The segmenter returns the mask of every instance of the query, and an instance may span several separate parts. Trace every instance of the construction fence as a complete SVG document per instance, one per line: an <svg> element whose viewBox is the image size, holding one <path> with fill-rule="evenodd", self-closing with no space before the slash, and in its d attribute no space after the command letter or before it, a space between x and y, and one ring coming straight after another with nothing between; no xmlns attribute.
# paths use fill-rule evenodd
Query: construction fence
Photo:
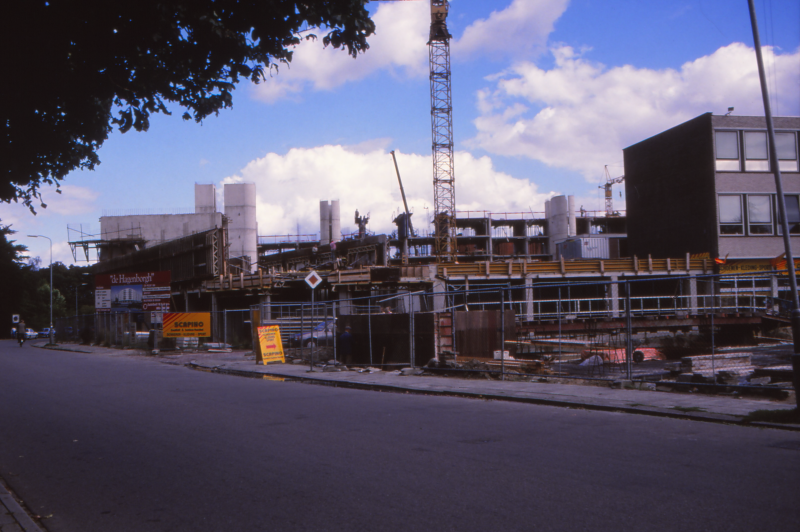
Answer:
<svg viewBox="0 0 800 532"><path fill-rule="evenodd" d="M253 350L253 326L278 325L287 355L314 364L334 361L345 365L386 369L424 366L431 371L504 379L596 379L634 383L635 387L673 386L702 390L708 388L782 390L792 388L791 336L788 332L790 300L785 280L768 275L738 276L708 275L690 284L683 278L558 283L498 284L470 287L466 283L448 282L443 292L405 291L320 302L264 303L245 309L212 312L212 337L199 341L222 343L237 349ZM56 325L56 341L81 341L107 345L148 347L149 329L124 312L62 318ZM197 344L162 342L161 349Z"/></svg>

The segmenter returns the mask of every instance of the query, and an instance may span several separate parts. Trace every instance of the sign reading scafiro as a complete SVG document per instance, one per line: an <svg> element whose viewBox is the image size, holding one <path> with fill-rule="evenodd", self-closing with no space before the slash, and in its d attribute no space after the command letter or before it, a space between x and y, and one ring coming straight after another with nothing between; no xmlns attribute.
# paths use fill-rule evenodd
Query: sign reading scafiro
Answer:
<svg viewBox="0 0 800 532"><path fill-rule="evenodd" d="M279 328L276 324L271 326L258 326L258 332L259 344L260 348L257 357L256 363L266 364L276 362L285 363L285 358Z"/></svg>
<svg viewBox="0 0 800 532"><path fill-rule="evenodd" d="M211 337L211 317L210 313L163 313L163 336L166 338L191 337Z"/></svg>

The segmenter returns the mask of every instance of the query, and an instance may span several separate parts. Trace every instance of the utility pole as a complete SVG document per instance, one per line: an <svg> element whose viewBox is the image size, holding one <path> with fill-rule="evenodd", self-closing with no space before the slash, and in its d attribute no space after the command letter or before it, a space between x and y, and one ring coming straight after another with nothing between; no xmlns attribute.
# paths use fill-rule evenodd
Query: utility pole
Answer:
<svg viewBox="0 0 800 532"><path fill-rule="evenodd" d="M791 321L794 349L792 357L793 381L798 409L800 409L800 301L798 293L794 259L792 252L785 202L775 140L774 128L764 67L756 14L753 0L748 0L761 89L767 127L770 163L774 174L787 266L787 271L789 278L792 295L792 306Z"/></svg>

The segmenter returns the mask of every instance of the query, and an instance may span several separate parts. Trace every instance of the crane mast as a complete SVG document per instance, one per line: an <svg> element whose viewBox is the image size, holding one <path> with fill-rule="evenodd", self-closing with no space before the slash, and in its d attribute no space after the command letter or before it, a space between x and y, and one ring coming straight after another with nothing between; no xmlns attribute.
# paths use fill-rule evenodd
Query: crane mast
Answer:
<svg viewBox="0 0 800 532"><path fill-rule="evenodd" d="M449 5L448 0L431 0L431 25L428 45L429 49L431 103L432 143L434 202L435 253L439 262L456 262L456 240L454 156L453 150L450 51L449 41L451 37L447 29L446 21Z"/></svg>

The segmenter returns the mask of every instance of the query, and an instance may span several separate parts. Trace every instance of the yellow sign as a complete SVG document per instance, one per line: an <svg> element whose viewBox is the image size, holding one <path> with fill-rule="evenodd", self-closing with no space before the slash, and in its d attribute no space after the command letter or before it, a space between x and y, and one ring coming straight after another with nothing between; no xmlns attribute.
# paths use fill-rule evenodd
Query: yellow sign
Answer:
<svg viewBox="0 0 800 532"><path fill-rule="evenodd" d="M163 313L163 336L166 338L191 337L211 337L211 317L210 313Z"/></svg>
<svg viewBox="0 0 800 532"><path fill-rule="evenodd" d="M766 259L753 259L751 260L728 260L724 263L719 265L719 272L725 274L742 274L762 272L776 271L780 274L786 274L786 260ZM800 266L800 259L795 261L796 269Z"/></svg>
<svg viewBox="0 0 800 532"><path fill-rule="evenodd" d="M276 324L269 326L258 326L258 334L260 351L257 355L257 363L266 364L273 362L278 362L285 363L285 358L279 328Z"/></svg>
<svg viewBox="0 0 800 532"><path fill-rule="evenodd" d="M728 260L724 263L719 265L719 272L731 274L740 273L749 273L769 271L774 270L769 260L759 260Z"/></svg>

